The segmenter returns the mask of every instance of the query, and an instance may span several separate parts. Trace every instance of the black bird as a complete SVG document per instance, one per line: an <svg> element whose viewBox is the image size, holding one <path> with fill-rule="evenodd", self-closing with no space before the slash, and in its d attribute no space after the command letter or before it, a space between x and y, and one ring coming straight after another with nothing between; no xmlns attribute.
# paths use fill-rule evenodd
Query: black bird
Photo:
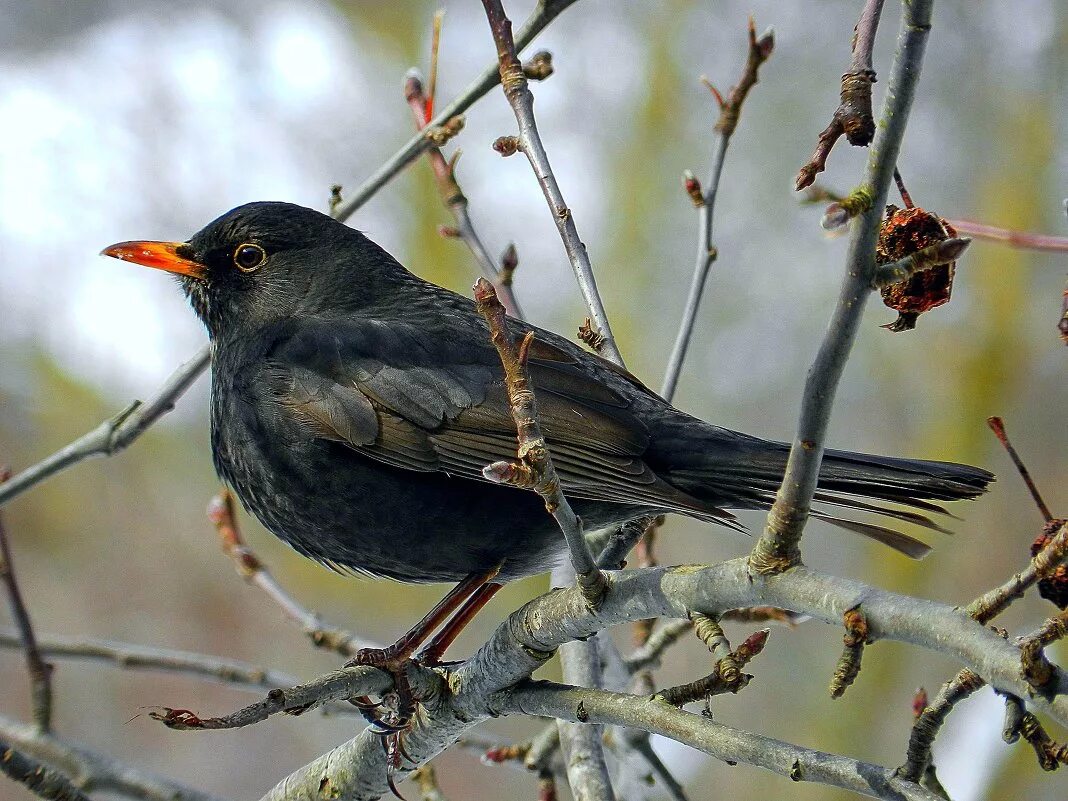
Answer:
<svg viewBox="0 0 1068 801"><path fill-rule="evenodd" d="M366 655L365 661L381 663L404 659L467 598L468 617L491 595L494 584L550 570L566 553L565 539L535 493L484 481L482 467L516 455L516 431L509 411L499 358L472 300L419 279L363 234L317 211L285 203L260 201L227 212L183 243L125 242L106 249L103 254L176 273L212 341L211 437L214 462L220 475L267 528L303 554L333 567L410 582L458 581L462 583L393 649ZM788 446L713 426L672 407L629 373L562 337L518 320L510 322L513 335L535 331L528 362L544 432L566 495L589 528L617 524L640 515L677 513L738 529L730 510L769 508L784 471ZM890 502L926 512L943 512L935 502L977 497L994 477L982 469L956 464L893 458L829 450L824 458L816 499L826 505L871 511L938 530L926 515L877 503ZM923 557L929 546L898 532L817 512L817 516L876 539L912 557ZM467 617L443 631L446 646Z"/></svg>

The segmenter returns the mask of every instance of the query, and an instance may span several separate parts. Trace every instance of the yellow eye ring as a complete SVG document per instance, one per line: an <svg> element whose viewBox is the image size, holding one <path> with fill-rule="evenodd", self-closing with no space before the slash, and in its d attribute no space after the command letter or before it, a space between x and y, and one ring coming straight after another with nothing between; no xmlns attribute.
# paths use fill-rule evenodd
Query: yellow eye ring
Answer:
<svg viewBox="0 0 1068 801"><path fill-rule="evenodd" d="M240 245L234 250L233 261L236 267L243 272L247 273L251 273L259 269L263 264L267 257L265 250L259 245L251 243L245 243Z"/></svg>

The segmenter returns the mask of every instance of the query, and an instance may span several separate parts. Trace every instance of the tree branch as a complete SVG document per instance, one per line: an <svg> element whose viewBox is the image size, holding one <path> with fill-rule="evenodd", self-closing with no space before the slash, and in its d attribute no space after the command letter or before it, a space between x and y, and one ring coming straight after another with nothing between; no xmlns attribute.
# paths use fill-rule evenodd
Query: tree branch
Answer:
<svg viewBox="0 0 1068 801"><path fill-rule="evenodd" d="M840 296L818 353L806 379L798 428L788 459L784 479L767 519L767 524L749 559L755 574L775 573L800 562L800 539L807 519L823 456L825 438L835 394L859 326L875 272L875 246L882 213L918 81L929 31L933 0L915 0L903 3L902 25L876 141L869 154L864 188L873 201L853 226Z"/></svg>
<svg viewBox="0 0 1068 801"><path fill-rule="evenodd" d="M22 753L67 776L75 787L84 793L112 793L144 801L224 801L219 797L194 789L178 782L146 772L52 735L44 733L31 726L0 715L0 737Z"/></svg>
<svg viewBox="0 0 1068 801"><path fill-rule="evenodd" d="M298 624L317 647L333 651L344 656L354 656L361 648L381 646L358 637L350 632L331 626L326 626L316 613L305 609L276 581L271 573L244 542L237 524L235 505L232 493L225 488L209 502L207 513L218 533L223 550L232 560L239 575L247 582L256 586L269 596L282 610L286 617Z"/></svg>
<svg viewBox="0 0 1068 801"><path fill-rule="evenodd" d="M348 218L400 172L417 159L429 146L431 141L421 132L412 138L360 185L350 198L338 204L334 216L343 221ZM426 126L431 129L442 125L452 118L461 114L500 83L499 66L495 63L490 66L455 99L440 111ZM539 0L538 4L523 25L515 40L517 50L522 51L561 13L576 0Z"/></svg>
<svg viewBox="0 0 1068 801"><path fill-rule="evenodd" d="M936 797L916 784L897 778L890 769L806 748L719 724L702 715L686 712L658 699L541 682L522 685L506 693L502 711L556 717L560 719L632 727L669 737L729 763L742 762L764 768L795 781L809 781L839 787L876 798L905 799L909 801L935 801Z"/></svg>
<svg viewBox="0 0 1068 801"><path fill-rule="evenodd" d="M127 447L165 414L173 409L178 398L185 393L210 362L210 346L205 344L194 356L180 366L146 402L136 400L115 416L40 462L16 474L7 482L0 486L0 506L8 501L46 479L92 456L112 456Z"/></svg>
<svg viewBox="0 0 1068 801"><path fill-rule="evenodd" d="M243 689L265 691L281 686L288 686L298 683L298 679L283 673L261 668L251 664L225 658L189 652L90 638L45 637L36 642L41 653L45 657L104 662L125 669L167 672L187 675L213 680ZM15 630L0 629L0 648L21 648L21 639Z"/></svg>
<svg viewBox="0 0 1068 801"><path fill-rule="evenodd" d="M729 143L738 123L743 103L752 87L757 83L759 67L770 57L774 46L774 37L770 30L757 39L754 20L750 17L748 27L748 55L740 81L729 93L726 101L710 86L721 110L715 129L717 136L707 189L703 191L695 178L687 176L687 189L692 192L699 216L698 225L697 250L693 276L680 325L665 373L660 393L669 402L674 395L692 336L697 313L703 294L705 285L718 252L713 242L713 218L720 180Z"/></svg>
<svg viewBox="0 0 1068 801"><path fill-rule="evenodd" d="M258 723L277 713L298 715L332 701L347 700L362 696L382 693L393 687L393 679L389 674L374 668L359 666L342 669L322 676L310 682L286 689L276 688L269 691L264 699L227 715L203 719L190 710L164 707L162 712L151 712L150 717L175 730L213 730L239 728Z"/></svg>
<svg viewBox="0 0 1068 801"><path fill-rule="evenodd" d="M31 705L33 718L37 727L44 732L51 730L52 700L51 666L42 659L30 617L19 588L10 547L3 521L0 517L0 579L6 588L12 615L19 633L19 639L23 648L31 684ZM0 486L10 475L4 467L0 472Z"/></svg>
<svg viewBox="0 0 1068 801"><path fill-rule="evenodd" d="M580 238L570 209L565 202L538 131L533 109L533 96L529 89L527 79L518 57L518 41L513 41L511 24L499 0L482 0L498 54L500 82L517 120L520 133L512 144L527 156L548 203L593 322L603 339L603 354L622 367L623 359L614 338L603 303L598 292L592 267L585 247Z"/></svg>
<svg viewBox="0 0 1068 801"><path fill-rule="evenodd" d="M470 216L468 200L456 180L455 169L459 151L455 153L451 160L446 160L440 148L435 145L427 147L426 155L431 166L442 202L452 214L456 225L453 234L459 237L468 247L477 262L484 277L493 283L510 316L522 319L523 315L515 297L511 280L502 280L501 270L489 252L474 226ZM406 78L404 87L405 97L412 111L417 130L425 130L427 124L425 116L427 101L422 82L417 73L411 71Z"/></svg>
<svg viewBox="0 0 1068 801"><path fill-rule="evenodd" d="M842 77L840 103L826 129L820 133L817 147L810 160L801 170L796 180L796 189L801 190L812 184L817 174L825 169L826 159L837 140L844 134L853 146L868 146L876 132L872 110L872 85L876 79L872 58L874 42L882 11L884 0L866 0L865 4L855 30L852 46L853 55L849 69Z"/></svg>
<svg viewBox="0 0 1068 801"><path fill-rule="evenodd" d="M753 582L745 558L713 566L643 569L612 575L613 590L594 614L577 588L559 589L535 599L511 615L474 656L448 676L447 690L424 701L423 712L405 739L406 757L394 775L399 777L436 755L465 731L501 711L494 699L543 665L561 643L588 637L612 625L650 617L685 618L692 610L715 616L728 610L758 606L786 608L834 624L862 599L870 638L901 641L952 657L962 662L998 690L1027 698L1029 685L1020 675L1020 650L955 607L891 593L854 580L830 575L801 566ZM386 759L378 737L365 732L305 766L275 787L265 798L275 801L313 801L324 778L339 798L359 800L376 799L388 791ZM1058 668L1045 692L1030 699L1034 708L1068 726L1068 677ZM723 759L754 761L753 746L766 741L755 734L756 740L733 741L741 751L735 755L725 751ZM895 798L888 789L883 797Z"/></svg>
<svg viewBox="0 0 1068 801"><path fill-rule="evenodd" d="M10 746L0 738L0 772L22 784L29 790L40 797L54 801L89 801L88 797L79 791L66 776L28 757Z"/></svg>

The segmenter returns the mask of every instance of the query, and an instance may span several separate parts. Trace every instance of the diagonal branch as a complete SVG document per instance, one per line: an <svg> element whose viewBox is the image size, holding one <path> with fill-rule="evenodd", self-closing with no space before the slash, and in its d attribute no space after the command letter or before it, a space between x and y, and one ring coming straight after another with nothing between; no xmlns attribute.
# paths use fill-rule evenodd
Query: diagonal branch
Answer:
<svg viewBox="0 0 1068 801"><path fill-rule="evenodd" d="M851 790L870 797L901 799L905 801L935 801L936 796L914 783L896 777L891 769L817 751L717 723L704 716L680 710L659 699L535 681L505 693L502 711L554 717L566 720L632 727L659 734L689 745L729 764L743 762L772 771L795 781L810 781Z"/></svg>
<svg viewBox="0 0 1068 801"><path fill-rule="evenodd" d="M412 138L360 185L350 198L338 204L334 215L342 221L346 220L391 180L419 157L430 144L430 140L421 132ZM439 111L433 119L428 122L426 128L433 129L442 126L452 118L460 115L500 83L499 66L495 63L487 68L458 97ZM522 51L561 13L573 4L576 0L540 0L516 36L515 43L518 51Z"/></svg>
<svg viewBox="0 0 1068 801"><path fill-rule="evenodd" d="M872 58L874 42L883 7L884 0L866 0L865 4L855 30L852 46L852 58L848 71L842 75L840 102L829 125L819 135L817 147L810 160L801 170L796 180L796 189L801 190L812 184L817 174L824 170L827 158L838 139L844 134L851 145L858 146L868 146L876 132L872 109L872 85L876 79Z"/></svg>
<svg viewBox="0 0 1068 801"><path fill-rule="evenodd" d="M40 797L52 801L89 801L88 797L77 789L66 776L34 760L7 744L0 737L0 772L22 784L29 790Z"/></svg>
<svg viewBox="0 0 1068 801"><path fill-rule="evenodd" d="M459 151L448 161L438 146L432 145L427 148L426 155L432 169L440 197L453 216L456 226L452 234L458 236L468 247L478 263L484 277L493 283L510 315L521 319L523 315L515 298L511 280L503 280L502 272L484 244L471 219L468 199L457 182L455 172ZM427 125L425 115L428 101L418 74L411 71L406 78L404 86L405 98L412 110L417 130L425 130Z"/></svg>
<svg viewBox="0 0 1068 801"><path fill-rule="evenodd" d="M115 794L143 801L224 801L219 797L194 789L179 782L137 769L115 759L95 752L75 743L44 733L28 725L0 715L0 738L28 757L64 774L83 793L104 793Z"/></svg>
<svg viewBox="0 0 1068 801"><path fill-rule="evenodd" d="M115 416L40 462L16 474L0 488L1 505L44 480L92 456L112 456L126 448L165 414L173 409L178 398L183 395L210 363L210 346L205 344L194 356L180 366L146 402L136 400Z"/></svg>
<svg viewBox="0 0 1068 801"><path fill-rule="evenodd" d="M527 349L533 338L533 332L528 332L518 349L508 329L504 310L491 284L483 278L474 285L478 311L485 319L503 366L506 388L512 415L516 425L519 462L496 462L484 468L483 473L488 480L533 490L541 496L548 511L560 526L570 550L572 563L579 584L591 605L595 607L602 599L608 588L604 575L598 568L583 532L582 522L574 512L564 494L539 425L536 398L530 386L526 368Z"/></svg>
<svg viewBox="0 0 1068 801"><path fill-rule="evenodd" d="M548 203L593 322L603 340L603 353L618 365L623 366L623 360L614 338L586 249L579 236L572 212L565 202L538 131L533 109L533 99L523 67L518 57L518 41L513 40L511 22L506 15L500 0L482 0L498 54L500 82L517 120L519 133L502 153L520 149L527 156Z"/></svg>
<svg viewBox="0 0 1068 801"><path fill-rule="evenodd" d="M665 372L660 394L670 401L674 395L692 336L697 313L708 277L719 252L713 243L713 218L720 180L729 143L738 123L743 103L752 87L757 83L759 67L771 56L775 38L770 30L757 39L754 20L750 17L748 27L748 55L740 81L729 93L725 100L713 89L720 108L720 116L715 128L717 134L712 165L707 188L702 191L697 179L690 175L686 177L687 189L692 192L699 216L697 250L694 272L679 329Z"/></svg>
<svg viewBox="0 0 1068 801"><path fill-rule="evenodd" d="M782 483L767 519L767 525L749 557L753 571L762 575L782 571L800 562L800 541L818 479L834 397L859 326L875 272L875 247L881 216L908 119L928 37L933 0L914 0L902 3L903 17L889 87L875 143L870 151L864 187L873 201L853 226L840 296L818 353L806 379L799 422Z"/></svg>
<svg viewBox="0 0 1068 801"><path fill-rule="evenodd" d="M613 589L596 612L591 611L578 588L557 589L528 603L500 626L478 652L448 677L448 692L424 702L424 710L405 739L406 758L393 774L398 779L441 751L469 729L502 711L492 700L545 664L562 642L587 638L607 627L650 617L686 618L693 610L715 617L730 609L764 606L786 608L836 625L862 599L871 638L896 640L950 656L1005 693L1028 698L1029 686L1020 675L1020 650L960 610L942 603L899 595L856 581L801 567L753 581L745 558L713 566L643 569L612 575ZM275 801L315 798L323 778L343 797L360 801L376 799L388 791L386 759L379 739L367 731L316 759L277 785L265 798ZM1029 699L1033 708L1068 726L1068 676L1057 668L1046 690ZM768 741L756 735L732 741L721 749L724 759L751 762L770 758L761 750ZM890 787L879 797L898 798ZM802 778L815 779L811 771Z"/></svg>
<svg viewBox="0 0 1068 801"><path fill-rule="evenodd" d="M31 684L31 703L33 718L37 727L44 732L50 731L53 704L51 676L52 666L43 661L37 642L31 619L19 588L10 547L2 519L0 519L0 581L5 585L13 618L17 627L21 644L24 652ZM9 474L5 468L0 470L0 483L6 480Z"/></svg>

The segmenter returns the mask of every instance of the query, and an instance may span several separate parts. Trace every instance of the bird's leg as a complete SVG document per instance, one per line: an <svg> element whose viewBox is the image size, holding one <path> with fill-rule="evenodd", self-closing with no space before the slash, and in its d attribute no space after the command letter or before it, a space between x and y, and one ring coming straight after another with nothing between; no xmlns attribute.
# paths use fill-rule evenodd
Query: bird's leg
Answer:
<svg viewBox="0 0 1068 801"><path fill-rule="evenodd" d="M379 649L366 648L359 650L346 666L365 665L393 670L404 663L428 639L435 629L463 604L470 597L497 574L498 568L488 571L470 574L459 583L414 626L393 644L385 648Z"/></svg>
<svg viewBox="0 0 1068 801"><path fill-rule="evenodd" d="M397 703L396 714L391 714L389 719L376 713L377 706L369 698L361 697L355 700L362 713L371 722L375 732L389 739L408 729L416 704L416 700L409 684L405 666L415 652L443 622L460 609L443 631L447 638L437 651L439 655L490 596L491 591L482 602L475 605L471 601L480 595L500 569L471 574L459 583L414 626L391 646L379 649L362 649L345 665L350 667L360 665L372 666L387 671L393 676ZM400 742L387 744L394 748L400 747ZM467 615L462 613L471 606ZM462 614L464 619L457 623ZM488 585L495 588L500 585Z"/></svg>
<svg viewBox="0 0 1068 801"><path fill-rule="evenodd" d="M416 657L417 661L427 666L433 666L439 664L442 656L466 626L500 589L503 585L492 582L488 582L472 593L445 625Z"/></svg>

